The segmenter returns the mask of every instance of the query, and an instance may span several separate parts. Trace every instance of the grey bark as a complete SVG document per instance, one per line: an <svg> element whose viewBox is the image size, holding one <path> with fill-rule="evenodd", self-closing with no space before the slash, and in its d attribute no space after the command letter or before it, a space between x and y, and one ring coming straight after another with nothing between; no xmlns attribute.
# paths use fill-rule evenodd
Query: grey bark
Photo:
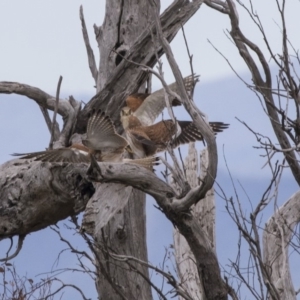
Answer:
<svg viewBox="0 0 300 300"><path fill-rule="evenodd" d="M122 184L113 183L97 185L97 190L88 205L84 215L83 226L93 237L97 242L110 248L114 253L132 256L144 261L148 261L146 239L145 194ZM97 92L101 91L115 70L140 34L151 22L149 15L149 5L147 1L107 1L105 18L102 26L94 28L100 52L100 63L97 80ZM149 278L147 267L133 263L138 270L143 276L137 275L136 271L130 270L123 262L117 262L99 249L98 255L105 269L105 273L100 269L96 285L98 292L102 299L121 299L107 279L107 275L111 277L126 299L151 299L151 288L142 277ZM114 98L114 105L120 106L121 96Z"/></svg>
<svg viewBox="0 0 300 300"><path fill-rule="evenodd" d="M122 104L125 96L138 89L142 82L138 84L137 76L145 78L145 74L137 70L137 66L125 60L121 56L125 56L130 60L147 65L153 65L155 61L155 50L159 55L163 54L160 49L156 49L152 42L150 30L154 33L154 29L143 30L150 26L154 10L149 5L149 1L139 2L129 4L125 2L118 6L113 2L107 2L106 11L106 17L101 27L94 26L95 31L100 51L100 66L97 81L97 91L101 92L95 96L88 105L87 111L91 108L104 108L113 119L120 119L115 113ZM135 256L147 262L147 254L145 224L140 222L140 215L145 216L145 198L135 190L135 199L130 199L130 194L125 189L120 193L120 185L111 185L110 187L102 185L97 190L85 213L83 225L97 240L104 242L103 238L121 254ZM120 263L110 265L109 269L118 285L126 287L125 294L131 299L149 299L151 294L149 285L139 276L133 280L132 275L119 267ZM179 19L184 23L198 8L200 4L187 5L183 6L183 1L176 1L166 13L161 17L165 19L165 31L171 40L180 27ZM98 289L104 298L117 297L113 289L106 282L104 276L98 282ZM126 206L122 213L115 215L111 223L106 226L104 237L101 228L117 209L121 210L122 206ZM146 267L139 266L144 276L148 276ZM106 206L106 218L100 218L104 213L100 208ZM107 79L112 77L115 84L110 86L111 81L106 85ZM174 12L180 8L179 18ZM141 294L141 287L144 287L144 294ZM118 204L120 197L124 202ZM93 227L97 223L97 232ZM121 238L119 234L122 230ZM177 22L173 23L176 18ZM101 195L100 199L97 195Z"/></svg>
<svg viewBox="0 0 300 300"><path fill-rule="evenodd" d="M155 174L149 172L145 172L142 168L132 165L107 164L101 163L101 167L93 168L93 180L100 182L110 182L125 183L141 190L154 197L162 211L171 222L178 228L180 233L184 236L195 258L195 262L199 276L203 284L204 292L208 299L227 299L227 290L225 285L222 280L216 256L205 231L201 227L199 223L193 216L187 212L178 212L177 207L173 202L178 201L172 189L169 185L157 178ZM191 190L191 196L198 189L197 187Z"/></svg>
<svg viewBox="0 0 300 300"><path fill-rule="evenodd" d="M0 217L1 221L0 232L0 239L6 238L16 235L24 235L44 228L70 216L77 214L85 209L86 204L95 191L92 183L85 180L85 172L78 172L71 164L58 164L27 161L16 159L6 163L1 166L1 173L6 175L0 177L0 197L1 201L0 208Z"/></svg>
<svg viewBox="0 0 300 300"><path fill-rule="evenodd" d="M179 277L182 284L192 298L201 300L206 299L202 284L197 271L197 267L195 263L196 260L185 238L181 235L177 229L174 229L174 243L176 263ZM195 205L191 208L192 213L200 226L207 236L207 240L211 243L213 250L216 251L216 246L215 242L216 238L215 233L215 208L214 189L212 188L206 195L206 197L200 202ZM193 142L189 146L189 151L188 156L185 161L186 173L187 179L193 189L198 185L199 178L198 176L199 168L198 153ZM208 159L207 149L201 150L200 161L201 177L202 181L206 174L206 169L208 164L207 157Z"/></svg>
<svg viewBox="0 0 300 300"><path fill-rule="evenodd" d="M114 71L109 81L101 92L97 94L78 116L79 120L77 119L78 103L71 97L69 101L61 99L58 104L58 113L63 117L64 123L64 129L58 137L60 144L56 144L56 148L69 145L68 137L73 130L75 125L77 125L77 130L83 132L86 125L87 116L91 110L100 107L105 107L110 101L111 107L114 111L113 115L116 119L119 115L119 110L124 100L123 93L130 94L134 89L138 89L142 82L142 78L146 76L141 67L137 68L137 66L124 60L123 60ZM162 16L162 21L164 25L164 29L169 40L172 40L181 27L198 9L201 3L196 1L192 3L182 1L176 1L166 10ZM9 94L14 93L23 95L33 100L44 109L54 110L55 106L55 97L54 97L39 89L25 84L14 82L0 82L0 93L4 93ZM128 58L134 58L136 63L144 63L152 65L156 62L155 53L156 49L152 44L150 31L146 29L134 43L128 54ZM51 186L46 191L41 184L41 192L37 192L46 197L52 193ZM22 185L14 184L14 194L18 194L22 195ZM23 170L23 165L27 162L21 161L15 167L15 174ZM1 178L5 178L7 174L7 170L6 165L2 165L0 171ZM77 133L70 138L74 141L80 142L81 138ZM50 215L51 210L48 215L49 219L53 218L52 224L57 221L57 215ZM40 224L41 228L48 226L50 222L45 222L45 224ZM15 230L13 234L18 234L18 230L22 231L21 226ZM1 198L0 207L6 207L5 204L1 205L5 198ZM117 94L119 101L112 102L116 97ZM46 121L50 128L49 118ZM163 53L159 48L159 56ZM22 196L18 201L23 201ZM29 212L34 215L34 210ZM31 232L29 227L26 232ZM3 185L7 182L4 180ZM133 75L132 79L129 75ZM129 90L125 90L130 86Z"/></svg>
<svg viewBox="0 0 300 300"><path fill-rule="evenodd" d="M263 237L264 261L265 267L265 280L271 282L275 289L276 289L274 293L278 295L278 297L273 299L285 299L292 300L296 299L296 295L291 276L290 270L289 251L289 247L294 234L295 229L298 225L300 221L300 192L298 191L281 207L276 210L274 214L269 220L266 225Z"/></svg>

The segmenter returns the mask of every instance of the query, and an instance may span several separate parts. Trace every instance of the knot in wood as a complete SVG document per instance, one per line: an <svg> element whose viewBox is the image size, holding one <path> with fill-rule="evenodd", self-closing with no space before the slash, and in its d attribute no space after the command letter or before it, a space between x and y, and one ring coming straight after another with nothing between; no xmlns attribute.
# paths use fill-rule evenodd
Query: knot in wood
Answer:
<svg viewBox="0 0 300 300"><path fill-rule="evenodd" d="M174 197L174 194L170 192L167 192L166 195L167 198L169 199Z"/></svg>
<svg viewBox="0 0 300 300"><path fill-rule="evenodd" d="M150 185L149 183L141 183L141 187L144 189L149 189Z"/></svg>
<svg viewBox="0 0 300 300"><path fill-rule="evenodd" d="M116 235L117 237L120 241L124 241L126 239L127 235L125 228L125 226L119 226L116 231Z"/></svg>

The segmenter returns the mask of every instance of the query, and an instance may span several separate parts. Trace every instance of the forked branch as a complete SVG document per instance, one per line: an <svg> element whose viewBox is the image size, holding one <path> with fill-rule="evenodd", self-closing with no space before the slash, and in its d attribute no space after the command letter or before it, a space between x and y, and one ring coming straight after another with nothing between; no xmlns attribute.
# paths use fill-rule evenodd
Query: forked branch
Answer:
<svg viewBox="0 0 300 300"><path fill-rule="evenodd" d="M45 118L47 125L51 134L52 130L52 123L49 119L49 114L45 111L48 109L54 111L57 106L57 113L63 117L64 125L61 134L55 124L53 136L55 142L54 144L54 148L58 148L68 146L69 138L73 131L77 120L77 116L80 110L81 103L77 101L71 96L69 101L64 99L60 99L56 105L56 98L50 95L38 88L34 87L28 85L15 82L0 82L0 93L7 94L16 94L20 95L25 96L35 101L40 107Z"/></svg>
<svg viewBox="0 0 300 300"><path fill-rule="evenodd" d="M243 34L239 26L239 18L235 3L231 0L226 0L226 4L218 4L224 7L228 6L229 9L222 12L228 14L231 21L231 31L230 33L241 56L247 65L252 75L252 79L256 90L263 96L269 118L275 133L282 149L283 150L292 148L290 141L279 118L278 112L279 110L276 105L273 96L271 72L269 65L263 53L260 48ZM300 186L300 167L294 151L284 151L284 155L291 169L295 179ZM250 49L258 58L261 65L258 66L249 50ZM287 78L290 78L288 70L284 71L289 62L287 61L282 69L283 72L288 72ZM282 59L284 60L289 60L290 58L283 54ZM213 5L208 5L213 8L218 9ZM286 52L285 42L284 41L283 46ZM292 93L295 94L294 89L292 89ZM261 75L261 67L263 71ZM206 2L212 3L209 1L205 1ZM268 47L268 42L266 41ZM287 81L291 82L289 79Z"/></svg>

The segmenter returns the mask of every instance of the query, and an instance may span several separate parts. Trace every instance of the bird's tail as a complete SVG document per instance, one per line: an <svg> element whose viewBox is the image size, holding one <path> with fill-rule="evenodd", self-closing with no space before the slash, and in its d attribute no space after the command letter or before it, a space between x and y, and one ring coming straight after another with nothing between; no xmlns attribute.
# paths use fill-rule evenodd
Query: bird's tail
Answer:
<svg viewBox="0 0 300 300"><path fill-rule="evenodd" d="M24 153L14 153L10 155L15 156L21 157L19 158L22 159L30 159L34 158L35 160L39 160L44 161L44 158L48 156L49 155L50 157L53 152L54 151L52 151L38 151L40 152Z"/></svg>
<svg viewBox="0 0 300 300"><path fill-rule="evenodd" d="M154 166L159 165L160 163L159 157L152 156L148 156L148 157L136 159L123 159L123 162L127 163L134 164L141 166L151 171L154 171Z"/></svg>
<svg viewBox="0 0 300 300"><path fill-rule="evenodd" d="M230 125L222 122L209 122L209 124L214 132L216 133L221 132L225 129L227 129L229 126Z"/></svg>

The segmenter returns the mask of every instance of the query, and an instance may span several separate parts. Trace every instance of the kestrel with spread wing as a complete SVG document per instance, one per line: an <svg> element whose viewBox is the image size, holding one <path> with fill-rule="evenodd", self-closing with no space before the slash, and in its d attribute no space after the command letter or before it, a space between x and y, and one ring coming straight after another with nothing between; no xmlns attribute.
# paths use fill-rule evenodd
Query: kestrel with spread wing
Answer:
<svg viewBox="0 0 300 300"><path fill-rule="evenodd" d="M141 165L152 170L152 166L156 164L158 158L154 157L150 157L139 160L124 159L123 156L125 150L129 151L129 145L125 138L117 134L114 126L110 118L100 111L99 111L92 114L88 121L87 130L87 138L82 141L83 145L79 144L74 144L70 147L25 154L12 154L16 156L22 156L21 159L29 159L33 158L39 161L81 163L89 163L91 160L91 155L93 155L97 161L110 162L127 162Z"/></svg>
<svg viewBox="0 0 300 300"><path fill-rule="evenodd" d="M127 139L131 148L137 157L141 158L145 156L149 156L161 151L165 151L168 146L175 148L182 144L203 140L203 137L201 133L192 121L178 121L175 123L171 120L164 120L149 126L143 126L142 124L135 115L133 115L129 107L124 107L121 112L121 121L125 130ZM210 122L209 124L215 133L221 132L230 125L222 122Z"/></svg>
<svg viewBox="0 0 300 300"><path fill-rule="evenodd" d="M165 99L165 93L164 89L159 89L161 90L156 91L151 94L145 94L139 93L128 96L126 100L126 104L131 110L132 114L138 118L142 125L147 126L152 125L156 119L160 114L166 106ZM183 79L185 87L187 92L190 93L199 79L199 75L190 75ZM178 87L176 81L168 86L171 91L178 93ZM178 106L182 104L178 99L174 98L172 101L172 106Z"/></svg>

